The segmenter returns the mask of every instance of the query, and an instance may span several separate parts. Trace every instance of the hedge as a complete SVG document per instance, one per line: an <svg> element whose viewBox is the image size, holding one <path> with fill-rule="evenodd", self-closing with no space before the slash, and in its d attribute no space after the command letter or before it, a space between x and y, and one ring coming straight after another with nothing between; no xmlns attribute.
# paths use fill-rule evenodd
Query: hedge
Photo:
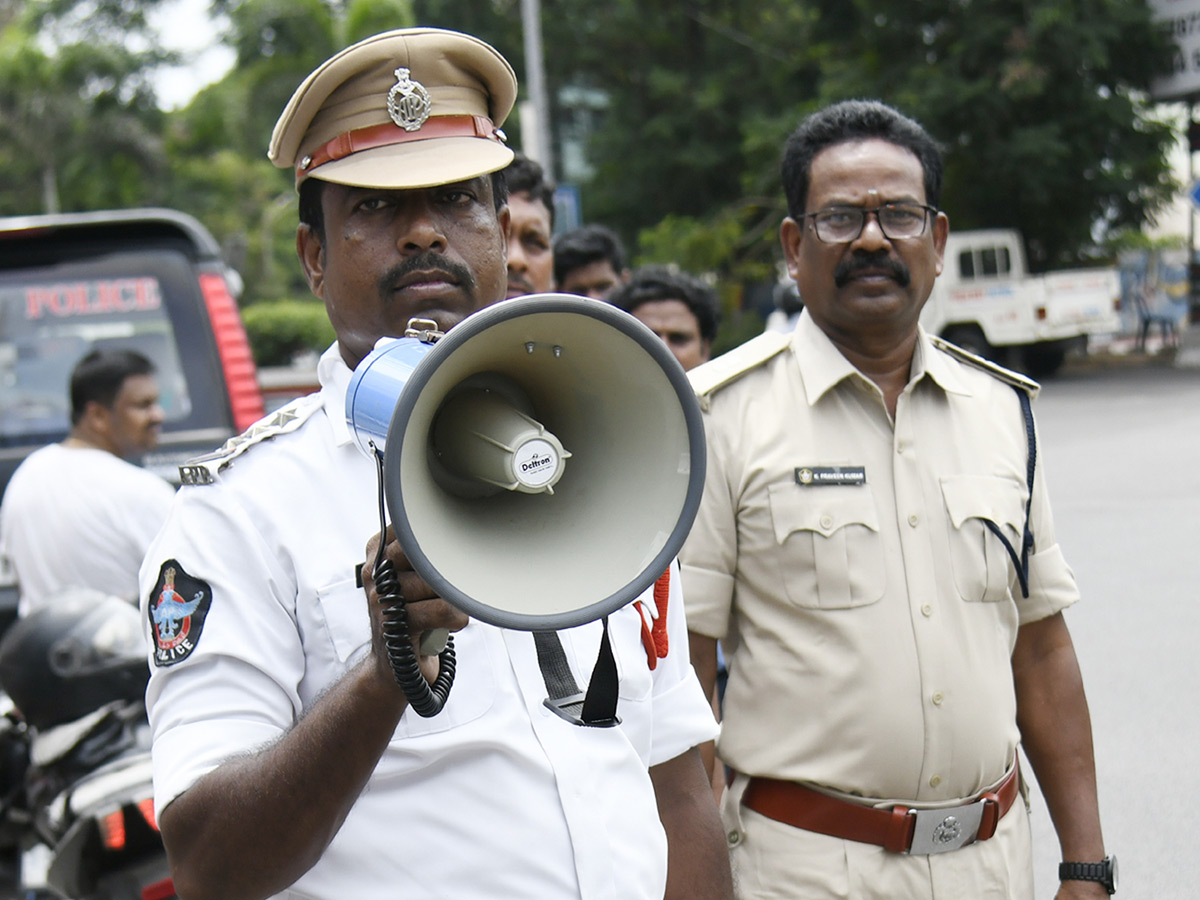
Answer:
<svg viewBox="0 0 1200 900"><path fill-rule="evenodd" d="M335 340L335 332L327 317L324 305L317 301L281 300L254 303L242 309L241 313L256 365L261 366L289 366L296 356L308 352L321 353Z"/></svg>

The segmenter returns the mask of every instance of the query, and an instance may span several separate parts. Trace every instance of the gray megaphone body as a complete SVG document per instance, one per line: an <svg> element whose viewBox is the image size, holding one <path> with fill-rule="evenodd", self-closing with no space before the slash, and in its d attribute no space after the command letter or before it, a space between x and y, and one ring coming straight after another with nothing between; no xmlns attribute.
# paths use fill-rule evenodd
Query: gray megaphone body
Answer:
<svg viewBox="0 0 1200 900"><path fill-rule="evenodd" d="M477 619L501 627L531 631L557 630L600 619L636 599L666 570L690 530L700 501L705 471L705 440L699 406L681 366L660 339L632 316L606 303L570 295L544 294L503 301L472 314L446 334L423 332L414 320L406 337L381 344L357 366L347 392L346 417L358 446L370 455L382 454L383 490L395 535L416 572L445 600Z"/></svg>

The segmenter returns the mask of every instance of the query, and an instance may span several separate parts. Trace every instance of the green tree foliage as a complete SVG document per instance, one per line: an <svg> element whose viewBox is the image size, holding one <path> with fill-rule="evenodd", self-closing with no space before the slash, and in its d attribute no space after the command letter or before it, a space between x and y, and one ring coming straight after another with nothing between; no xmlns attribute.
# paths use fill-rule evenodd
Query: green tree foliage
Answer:
<svg viewBox="0 0 1200 900"><path fill-rule="evenodd" d="M729 0L607 0L542 0L542 25L551 93L571 85L600 89L610 98L602 120L586 149L596 176L582 187L585 218L611 224L629 239L651 229L639 242L642 259L689 253L689 245L716 243L685 231L723 235L736 220L739 235L709 266L726 277L749 278L778 254L774 231L783 212L777 165L783 141L803 115L831 101L853 97L879 97L922 121L947 146L946 204L955 227L1016 226L1027 235L1032 263L1043 267L1087 258L1096 240L1121 227L1139 227L1174 191L1166 157L1173 138L1170 125L1156 119L1143 92L1169 57L1166 37L1152 24L1146 3L1124 0L765 0L752 4ZM417 13L425 20L471 30L496 44L522 73L521 29L516 0L468 4L447 0L420 0ZM682 239L677 245L664 241L667 232Z"/></svg>
<svg viewBox="0 0 1200 900"><path fill-rule="evenodd" d="M317 0L216 0L213 9L229 17L230 27L224 39L237 55L234 67L223 79L201 91L187 107L172 116L167 139L178 206L202 219L222 244L230 262L238 268L245 282L243 304L309 295L295 256L296 202L292 172L276 168L265 158L273 126L298 85L315 67L343 46L382 30L414 24L407 0L355 0L346 5Z"/></svg>
<svg viewBox="0 0 1200 900"><path fill-rule="evenodd" d="M819 101L865 95L883 97L911 113L945 144L948 159L944 202L954 227L1015 227L1025 232L1031 264L1037 269L1085 260L1095 237L1102 240L1123 228L1140 226L1175 190L1165 153L1174 139L1171 124L1156 118L1145 94L1152 78L1170 65L1170 46L1143 3L1126 0L970 0L933 4L916 0L822 0L816 35L825 75Z"/></svg>
<svg viewBox="0 0 1200 900"><path fill-rule="evenodd" d="M144 14L157 0L138 2L59 0L7 5L0 35L0 166L6 174L0 194L0 212L14 214L117 207L160 202L163 196L164 153L160 136L163 120L149 78L151 69L169 57L156 47Z"/></svg>
<svg viewBox="0 0 1200 900"><path fill-rule="evenodd" d="M1155 118L1143 91L1169 55L1167 40L1151 23L1145 0L720 0L541 0L543 43L555 124L571 116L568 87L608 98L583 151L594 174L580 184L584 217L616 227L635 250L636 261L673 261L718 275L730 304L740 303L736 285L772 279L778 262L777 225L784 212L777 163L783 140L804 114L829 101L856 96L880 97L922 120L947 148L947 185L943 200L955 228L1015 225L1027 235L1032 263L1044 267L1087 258L1096 242L1112 231L1136 229L1173 191L1166 159L1172 126ZM165 116L155 108L148 74L164 56L146 29L145 13L162 0L0 0L0 213L162 203L194 213L212 229L244 275L247 301L306 295L294 257L295 206L291 177L264 160L271 127L300 79L336 49L378 30L417 23L462 29L496 45L525 79L521 0L212 0L238 62L225 78L200 92L188 107ZM505 128L519 147L519 110Z"/></svg>

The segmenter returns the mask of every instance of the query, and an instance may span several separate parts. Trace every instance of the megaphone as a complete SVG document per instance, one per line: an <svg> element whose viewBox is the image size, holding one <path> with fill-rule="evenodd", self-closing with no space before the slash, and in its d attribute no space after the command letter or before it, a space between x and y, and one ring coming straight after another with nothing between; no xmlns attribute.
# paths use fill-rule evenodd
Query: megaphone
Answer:
<svg viewBox="0 0 1200 900"><path fill-rule="evenodd" d="M662 341L634 317L604 302L571 295L541 294L502 301L469 316L443 336L432 323L412 322L406 336L378 346L356 368L347 392L346 416L355 441L364 452L382 459L383 491L395 535L414 569L441 597L473 617L496 626L529 631L557 630L595 621L633 601L663 573L680 548L694 520L703 490L705 443L700 410L684 371Z"/></svg>

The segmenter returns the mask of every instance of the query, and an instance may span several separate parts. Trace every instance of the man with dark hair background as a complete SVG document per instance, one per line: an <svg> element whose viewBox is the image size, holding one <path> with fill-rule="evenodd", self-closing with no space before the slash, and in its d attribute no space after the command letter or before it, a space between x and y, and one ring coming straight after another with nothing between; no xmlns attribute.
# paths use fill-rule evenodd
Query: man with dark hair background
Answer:
<svg viewBox="0 0 1200 900"><path fill-rule="evenodd" d="M666 343L686 371L708 361L720 321L720 308L715 291L696 277L673 267L650 265L638 269L628 282L617 287L606 299L614 305L630 313L653 331Z"/></svg>
<svg viewBox="0 0 1200 900"><path fill-rule="evenodd" d="M78 361L70 377L71 430L61 443L48 445L27 456L11 478L0 506L0 553L15 569L20 591L19 614L27 614L64 587L87 587L137 602L137 571L145 552L165 518L175 491L165 480L133 463L157 444L164 415L151 361L133 349L94 350Z"/></svg>
<svg viewBox="0 0 1200 900"><path fill-rule="evenodd" d="M554 186L539 163L527 157L518 154L503 173L507 188L510 218L507 235L508 247L508 298L535 293L544 293L553 290L553 268L552 237L554 221Z"/></svg>
<svg viewBox="0 0 1200 900"><path fill-rule="evenodd" d="M561 235L554 241L554 280L558 291L603 300L619 285L629 280L630 272L627 266L625 250L618 236L610 229L600 224L590 224Z"/></svg>

